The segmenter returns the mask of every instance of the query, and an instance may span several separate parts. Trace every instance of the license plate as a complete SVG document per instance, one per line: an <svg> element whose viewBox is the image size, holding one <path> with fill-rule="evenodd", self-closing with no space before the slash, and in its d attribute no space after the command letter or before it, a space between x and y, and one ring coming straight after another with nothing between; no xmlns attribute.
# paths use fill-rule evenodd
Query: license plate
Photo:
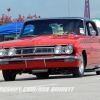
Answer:
<svg viewBox="0 0 100 100"><path fill-rule="evenodd" d="M74 62L76 60L74 59L68 58L70 59L64 59L64 62Z"/></svg>
<svg viewBox="0 0 100 100"><path fill-rule="evenodd" d="M7 60L6 62L0 62L0 64L8 64Z"/></svg>

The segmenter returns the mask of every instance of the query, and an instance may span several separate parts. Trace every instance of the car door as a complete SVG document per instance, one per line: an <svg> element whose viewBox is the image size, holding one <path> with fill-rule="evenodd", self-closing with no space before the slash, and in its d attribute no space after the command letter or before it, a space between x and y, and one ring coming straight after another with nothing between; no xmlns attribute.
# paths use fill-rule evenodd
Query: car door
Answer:
<svg viewBox="0 0 100 100"><path fill-rule="evenodd" d="M88 22L87 24L88 34L90 38L91 51L91 55L92 65L98 65L100 56L100 44L98 36L98 31L95 24L92 22ZM92 34L93 30L96 34L94 35Z"/></svg>

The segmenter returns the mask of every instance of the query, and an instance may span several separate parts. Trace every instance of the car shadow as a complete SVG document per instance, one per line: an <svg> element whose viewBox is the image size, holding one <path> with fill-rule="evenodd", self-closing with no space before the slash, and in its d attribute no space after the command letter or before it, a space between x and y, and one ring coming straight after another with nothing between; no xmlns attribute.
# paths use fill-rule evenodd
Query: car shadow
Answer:
<svg viewBox="0 0 100 100"><path fill-rule="evenodd" d="M47 78L40 78L34 77L35 75L32 77L33 76L29 77L27 77L23 76L26 78L24 78L20 77L22 78L17 77L15 81L23 81L36 80L43 80L56 79L65 79L63 78L71 79L76 77L72 77L74 76L70 74L68 75L51 75ZM97 76L96 74L92 73L85 73L83 77L84 79L84 77L88 77ZM9 81L0 80L0 82L7 82ZM79 78L80 78L80 77L79 76Z"/></svg>
<svg viewBox="0 0 100 100"><path fill-rule="evenodd" d="M54 75L55 76L52 75L51 77L51 75L47 78L39 78L35 77L27 78L20 79L16 79L16 81L25 80L45 80L52 79L56 79L69 78L73 78L73 76L72 75L68 76L70 75L58 75L60 76L56 75L58 76Z"/></svg>

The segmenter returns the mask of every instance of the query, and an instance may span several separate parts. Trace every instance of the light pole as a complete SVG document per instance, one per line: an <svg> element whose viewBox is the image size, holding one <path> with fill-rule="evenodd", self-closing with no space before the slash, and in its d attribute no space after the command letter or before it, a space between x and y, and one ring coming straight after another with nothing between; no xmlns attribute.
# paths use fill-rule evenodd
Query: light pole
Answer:
<svg viewBox="0 0 100 100"><path fill-rule="evenodd" d="M70 13L69 4L69 0L68 1L68 15L70 18Z"/></svg>

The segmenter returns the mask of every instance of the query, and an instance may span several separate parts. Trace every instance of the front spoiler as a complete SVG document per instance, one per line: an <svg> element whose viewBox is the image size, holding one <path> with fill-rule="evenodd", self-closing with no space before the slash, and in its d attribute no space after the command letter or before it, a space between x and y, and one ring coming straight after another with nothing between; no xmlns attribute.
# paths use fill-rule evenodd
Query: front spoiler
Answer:
<svg viewBox="0 0 100 100"><path fill-rule="evenodd" d="M4 62L17 61L23 61L36 60L53 60L66 59L82 59L82 56L46 56L48 57L43 57L29 58L12 58L0 59L0 63Z"/></svg>

